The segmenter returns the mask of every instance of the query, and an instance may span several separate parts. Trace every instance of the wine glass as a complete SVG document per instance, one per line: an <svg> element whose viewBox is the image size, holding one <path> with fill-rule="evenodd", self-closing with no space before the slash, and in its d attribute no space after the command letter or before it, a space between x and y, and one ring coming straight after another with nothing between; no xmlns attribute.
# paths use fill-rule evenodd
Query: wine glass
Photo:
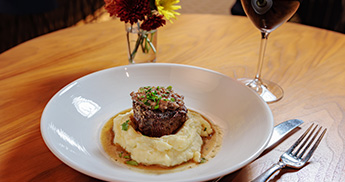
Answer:
<svg viewBox="0 0 345 182"><path fill-rule="evenodd" d="M261 34L261 41L259 53L259 59L257 67L257 72L254 79L250 78L243 78L237 79L256 91L264 100L268 103L274 102L280 100L283 96L283 91L280 86L273 82L261 79L261 74L264 58L267 41L269 36L271 32L291 18L292 16L297 10L300 4L300 0L241 0L241 2L245 12L254 25L260 30Z"/></svg>

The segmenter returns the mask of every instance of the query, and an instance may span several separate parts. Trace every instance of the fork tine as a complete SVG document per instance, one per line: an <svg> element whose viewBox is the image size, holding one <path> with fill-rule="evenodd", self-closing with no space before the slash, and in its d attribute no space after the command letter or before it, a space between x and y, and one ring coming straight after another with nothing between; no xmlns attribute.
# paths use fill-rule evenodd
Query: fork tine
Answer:
<svg viewBox="0 0 345 182"><path fill-rule="evenodd" d="M311 137L315 131L318 126L317 124L312 130L312 131L307 134L308 136L307 137L299 147L295 153L292 155L297 156L298 154L301 150L307 143L308 141ZM305 151L307 148L306 146Z"/></svg>
<svg viewBox="0 0 345 182"><path fill-rule="evenodd" d="M304 142L296 153L296 155L298 154L304 145L308 142L307 146L304 149L297 158L302 158L302 157L307 150L311 145L316 138L322 128L323 127L320 127L311 140L308 143L309 138L311 137L315 130L318 126L317 124L315 127Z"/></svg>
<svg viewBox="0 0 345 182"><path fill-rule="evenodd" d="M305 162L309 160L313 153L316 149L324 136L327 130L327 128L323 130L323 131L316 142L313 146L311 150L309 151L307 155L303 160Z"/></svg>
<svg viewBox="0 0 345 182"><path fill-rule="evenodd" d="M292 152L299 144L304 138L310 130L314 124L313 122L312 124L303 134L290 148L286 151L286 153L291 154Z"/></svg>

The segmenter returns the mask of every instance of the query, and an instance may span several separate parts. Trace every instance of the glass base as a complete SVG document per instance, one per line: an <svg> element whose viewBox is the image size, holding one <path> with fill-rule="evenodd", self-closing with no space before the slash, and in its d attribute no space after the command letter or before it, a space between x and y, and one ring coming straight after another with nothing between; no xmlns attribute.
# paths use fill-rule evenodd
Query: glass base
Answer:
<svg viewBox="0 0 345 182"><path fill-rule="evenodd" d="M255 79L245 78L241 78L237 80L239 81L251 88L255 91L262 97L264 101L268 103L272 103L280 100L283 96L284 95L283 90L279 85L273 82L267 80Z"/></svg>

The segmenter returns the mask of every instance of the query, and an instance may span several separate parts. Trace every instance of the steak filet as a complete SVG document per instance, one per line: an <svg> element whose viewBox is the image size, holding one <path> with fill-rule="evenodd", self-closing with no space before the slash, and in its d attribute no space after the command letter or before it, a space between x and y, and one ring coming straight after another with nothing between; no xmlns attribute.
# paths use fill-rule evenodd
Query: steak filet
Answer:
<svg viewBox="0 0 345 182"><path fill-rule="evenodd" d="M132 98L133 115L133 119L132 121L136 130L140 132L144 135L152 137L160 137L164 135L174 134L184 123L187 119L187 113L188 111L183 101L184 97L174 92L171 87L140 87L138 92L133 92L130 94Z"/></svg>

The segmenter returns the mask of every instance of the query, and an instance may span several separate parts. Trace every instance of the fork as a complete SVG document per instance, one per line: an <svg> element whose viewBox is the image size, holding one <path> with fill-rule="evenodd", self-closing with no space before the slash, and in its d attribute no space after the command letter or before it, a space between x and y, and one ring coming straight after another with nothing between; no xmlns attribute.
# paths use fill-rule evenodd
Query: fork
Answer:
<svg viewBox="0 0 345 182"><path fill-rule="evenodd" d="M307 162L311 157L315 150L318 146L321 141L327 130L325 128L307 154L306 152L316 138L320 131L322 127L320 127L317 131L314 136L312 136L318 127L318 125L317 125L312 129L312 128L314 124L312 124L305 132L287 151L282 154L278 163L274 164L274 165L252 181L253 182L263 182L268 180L275 172L279 171L283 168L288 167L298 169L302 168ZM306 137L307 135L307 137L304 141L302 140ZM302 141L303 141L302 145L299 145ZM296 150L295 152L294 153L295 148ZM312 130L310 133L311 128ZM298 146L297 150L296 148Z"/></svg>

